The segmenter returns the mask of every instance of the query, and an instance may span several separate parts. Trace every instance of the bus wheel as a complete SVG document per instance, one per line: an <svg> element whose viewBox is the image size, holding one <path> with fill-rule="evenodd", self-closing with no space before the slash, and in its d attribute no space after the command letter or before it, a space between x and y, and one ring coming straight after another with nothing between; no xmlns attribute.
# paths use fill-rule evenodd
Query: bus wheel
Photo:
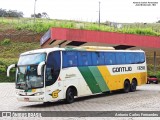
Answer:
<svg viewBox="0 0 160 120"><path fill-rule="evenodd" d="M131 92L137 91L136 90L137 83L136 80L132 80L131 86L130 89Z"/></svg>
<svg viewBox="0 0 160 120"><path fill-rule="evenodd" d="M124 93L128 93L130 90L130 82L127 80L126 79L124 83L124 87L123 91Z"/></svg>
<svg viewBox="0 0 160 120"><path fill-rule="evenodd" d="M66 103L73 103L74 101L74 90L72 88L68 88L66 94Z"/></svg>

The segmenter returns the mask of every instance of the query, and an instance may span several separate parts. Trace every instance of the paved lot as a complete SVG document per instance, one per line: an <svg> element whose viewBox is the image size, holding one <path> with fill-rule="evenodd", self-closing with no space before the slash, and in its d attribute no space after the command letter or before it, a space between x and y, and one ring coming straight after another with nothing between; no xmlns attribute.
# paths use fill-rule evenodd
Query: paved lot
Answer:
<svg viewBox="0 0 160 120"><path fill-rule="evenodd" d="M119 92L108 94L103 94L85 97L76 99L75 103L70 104L66 104L63 102L56 102L48 104L38 103L33 102L29 103L25 102L18 102L15 97L15 91L14 84L12 83L1 83L0 86L0 105L1 111L120 111L124 110L129 111L160 111L160 84L148 84L141 86L138 87L136 92L132 92L124 94L125 93L117 93Z"/></svg>

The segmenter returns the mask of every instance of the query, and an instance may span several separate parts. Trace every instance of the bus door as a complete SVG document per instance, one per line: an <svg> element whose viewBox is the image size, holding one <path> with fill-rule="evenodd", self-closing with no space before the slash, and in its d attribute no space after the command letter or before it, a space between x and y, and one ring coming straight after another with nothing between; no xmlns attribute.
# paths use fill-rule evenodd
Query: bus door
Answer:
<svg viewBox="0 0 160 120"><path fill-rule="evenodd" d="M61 66L61 58L60 51L55 51L50 53L49 52L48 58L46 64L45 79L45 85L46 101L53 101L59 99L61 99L63 96L63 83L60 79L59 77Z"/></svg>

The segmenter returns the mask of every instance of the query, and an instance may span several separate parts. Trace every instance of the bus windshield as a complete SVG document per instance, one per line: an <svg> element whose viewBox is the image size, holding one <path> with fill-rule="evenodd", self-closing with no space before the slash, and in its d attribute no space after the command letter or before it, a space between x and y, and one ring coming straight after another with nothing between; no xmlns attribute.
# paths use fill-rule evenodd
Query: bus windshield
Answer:
<svg viewBox="0 0 160 120"><path fill-rule="evenodd" d="M28 89L39 88L43 87L44 84L43 79L44 81L44 76L43 74L40 76L37 75L37 70L38 64L42 62L43 61L45 61L46 55L45 53L38 53L34 54L24 55L20 56L18 63L17 72L16 88L20 89L24 89L26 90ZM44 71L44 68L42 68L42 71Z"/></svg>
<svg viewBox="0 0 160 120"><path fill-rule="evenodd" d="M16 88L23 89L28 89L39 88L43 87L43 74L42 76L38 76L37 73L37 65L33 65L29 66L22 66L18 67L17 74Z"/></svg>
<svg viewBox="0 0 160 120"><path fill-rule="evenodd" d="M36 65L34 64L38 65L40 62L45 61L46 55L45 53L37 53L35 54L21 55L18 62L18 66L21 65Z"/></svg>

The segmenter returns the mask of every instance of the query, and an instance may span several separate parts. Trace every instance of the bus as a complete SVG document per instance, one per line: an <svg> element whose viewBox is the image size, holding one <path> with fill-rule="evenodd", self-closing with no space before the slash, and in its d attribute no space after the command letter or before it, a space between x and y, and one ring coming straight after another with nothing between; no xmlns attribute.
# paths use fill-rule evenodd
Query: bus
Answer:
<svg viewBox="0 0 160 120"><path fill-rule="evenodd" d="M85 96L118 90L122 90L126 93L136 91L136 87L143 84L146 84L147 78L147 73L145 52L142 50L120 50L104 49L82 48L46 48L25 52L20 55L18 63L10 65L7 70L7 76L9 76L10 71L12 68L16 68L16 78L15 82L16 90L16 96L19 101L38 102L50 102L55 101L64 100L68 103L72 103L78 97Z"/></svg>

